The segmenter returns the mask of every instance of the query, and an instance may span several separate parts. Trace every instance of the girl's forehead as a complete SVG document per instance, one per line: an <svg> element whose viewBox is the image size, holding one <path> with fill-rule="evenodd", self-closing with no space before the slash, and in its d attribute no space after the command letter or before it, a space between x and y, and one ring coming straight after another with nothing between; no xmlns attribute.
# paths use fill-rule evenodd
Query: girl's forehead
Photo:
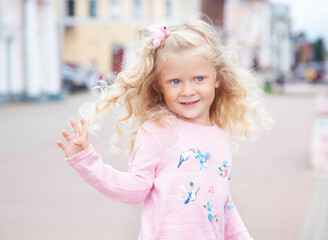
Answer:
<svg viewBox="0 0 328 240"><path fill-rule="evenodd" d="M196 51L190 50L192 51L185 51L180 54L175 54L165 53L166 59L159 64L158 73L160 74L160 78L165 78L165 79L177 77L177 75L183 76L192 75L196 75L201 73L203 74L206 72L212 71L215 67L212 61L209 60L202 52Z"/></svg>
<svg viewBox="0 0 328 240"><path fill-rule="evenodd" d="M193 49L189 49L181 51L172 51L164 49L163 48L161 52L159 52L159 57L161 62L165 63L168 59L172 59L173 58L175 59L187 56L190 57L197 56L201 56L207 58L209 61L208 56L209 55L205 53L207 52L200 48L191 48Z"/></svg>

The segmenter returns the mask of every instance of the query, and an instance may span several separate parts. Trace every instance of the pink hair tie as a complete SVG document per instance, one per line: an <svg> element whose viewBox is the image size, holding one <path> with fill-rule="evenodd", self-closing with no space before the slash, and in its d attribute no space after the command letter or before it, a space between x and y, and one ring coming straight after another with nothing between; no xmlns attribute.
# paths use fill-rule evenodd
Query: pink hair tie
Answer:
<svg viewBox="0 0 328 240"><path fill-rule="evenodd" d="M157 25L151 24L147 29L148 32L153 33L153 45L156 47L158 47L163 40L167 37L171 35L171 34L168 30L167 32L167 28L165 24Z"/></svg>

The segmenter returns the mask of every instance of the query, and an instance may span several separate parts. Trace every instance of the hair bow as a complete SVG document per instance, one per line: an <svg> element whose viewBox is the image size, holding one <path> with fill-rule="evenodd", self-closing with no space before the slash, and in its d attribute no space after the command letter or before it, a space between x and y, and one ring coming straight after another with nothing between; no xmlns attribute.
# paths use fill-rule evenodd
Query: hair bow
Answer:
<svg viewBox="0 0 328 240"><path fill-rule="evenodd" d="M157 25L151 24L147 29L148 32L153 33L153 45L156 47L158 47L163 40L167 37L171 35L171 34L168 30L167 32L167 28L165 24Z"/></svg>

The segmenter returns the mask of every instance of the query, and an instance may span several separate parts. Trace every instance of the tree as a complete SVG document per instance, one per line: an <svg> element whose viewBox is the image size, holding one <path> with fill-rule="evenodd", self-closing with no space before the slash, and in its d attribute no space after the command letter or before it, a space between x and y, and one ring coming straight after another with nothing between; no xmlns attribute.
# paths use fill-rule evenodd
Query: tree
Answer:
<svg viewBox="0 0 328 240"><path fill-rule="evenodd" d="M313 57L313 61L323 61L325 57L326 50L324 42L322 38L321 37L319 38L311 44L312 48Z"/></svg>

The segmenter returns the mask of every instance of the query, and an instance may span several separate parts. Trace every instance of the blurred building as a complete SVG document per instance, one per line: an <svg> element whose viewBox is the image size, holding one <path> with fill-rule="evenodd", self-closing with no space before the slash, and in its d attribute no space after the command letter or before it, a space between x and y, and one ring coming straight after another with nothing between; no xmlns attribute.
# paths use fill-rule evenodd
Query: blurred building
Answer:
<svg viewBox="0 0 328 240"><path fill-rule="evenodd" d="M271 49L270 28L271 23L270 4L267 0L227 0L225 7L225 30L227 31L228 39L228 44L238 48L240 51L240 59L243 65L251 68L254 62L265 68L270 68L270 53Z"/></svg>
<svg viewBox="0 0 328 240"><path fill-rule="evenodd" d="M284 5L271 4L269 0L227 0L225 7L225 27L228 37L228 44L239 49L240 59L243 65L252 68L258 68L266 71L270 71L274 74L287 74L291 71L292 62L291 25L289 14L289 9Z"/></svg>
<svg viewBox="0 0 328 240"><path fill-rule="evenodd" d="M118 72L122 67L122 58L131 56L131 61L133 61L132 54L126 54L126 49L131 52L129 45L134 42L138 28L142 25L154 23L168 22L173 19L182 19L194 16L200 12L201 6L201 0L101 0L61 0L61 14L64 37L63 38L62 60L64 63L81 64L92 63L96 65L100 73Z"/></svg>
<svg viewBox="0 0 328 240"><path fill-rule="evenodd" d="M293 63L294 65L293 52L291 30L291 22L289 12L289 7L285 5L279 4L271 4L271 44L272 48L271 55L271 68L280 74L287 75L290 73Z"/></svg>
<svg viewBox="0 0 328 240"><path fill-rule="evenodd" d="M37 101L45 99L59 98L61 94L59 67L60 57L59 59L58 36L53 0L0 0L0 102L7 102L13 100L22 100Z"/></svg>
<svg viewBox="0 0 328 240"><path fill-rule="evenodd" d="M311 61L312 57L312 47L310 43L306 42L299 42L301 43L296 43L296 59L298 63L305 64Z"/></svg>
<svg viewBox="0 0 328 240"><path fill-rule="evenodd" d="M201 7L201 12L206 14L211 20L215 26L222 28L224 27L224 5L226 0L202 0Z"/></svg>

